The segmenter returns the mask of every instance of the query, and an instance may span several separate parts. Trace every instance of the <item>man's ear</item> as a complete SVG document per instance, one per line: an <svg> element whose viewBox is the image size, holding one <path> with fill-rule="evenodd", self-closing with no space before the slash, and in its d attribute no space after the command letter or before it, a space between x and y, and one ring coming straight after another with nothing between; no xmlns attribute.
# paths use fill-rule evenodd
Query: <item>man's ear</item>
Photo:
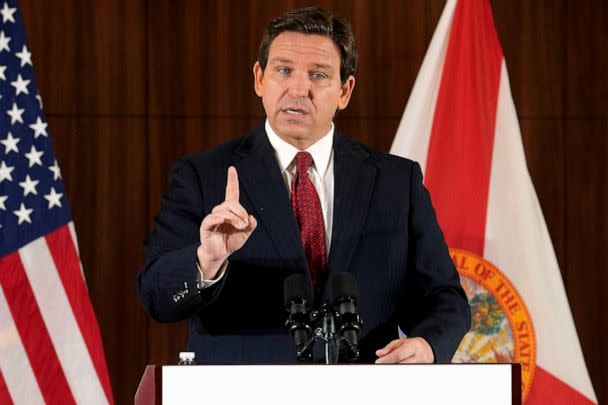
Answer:
<svg viewBox="0 0 608 405"><path fill-rule="evenodd" d="M260 97L262 97L263 91L263 71L258 61L257 60L253 67L254 83L254 89L256 94Z"/></svg>
<svg viewBox="0 0 608 405"><path fill-rule="evenodd" d="M344 110L349 103L355 84L355 79L353 75L350 75L342 85L341 84L341 89L337 107L340 110Z"/></svg>

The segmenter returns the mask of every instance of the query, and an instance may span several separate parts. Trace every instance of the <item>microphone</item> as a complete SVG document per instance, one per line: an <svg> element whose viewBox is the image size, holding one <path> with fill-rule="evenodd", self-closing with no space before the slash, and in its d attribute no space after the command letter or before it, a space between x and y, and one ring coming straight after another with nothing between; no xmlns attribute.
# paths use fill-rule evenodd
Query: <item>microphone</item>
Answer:
<svg viewBox="0 0 608 405"><path fill-rule="evenodd" d="M340 345L340 348L344 350L342 354L347 361L355 361L359 359L358 336L361 330L362 321L357 309L358 301L359 297L357 283L355 278L351 273L341 272L335 275L332 280L333 296L333 303L336 310L337 324L340 325L338 332L342 341L346 341L346 345Z"/></svg>
<svg viewBox="0 0 608 405"><path fill-rule="evenodd" d="M308 360L311 355L306 349L312 333L312 329L309 323L309 312L313 297L312 289L305 276L301 274L294 274L284 279L284 304L288 313L286 324L294 340L298 360Z"/></svg>

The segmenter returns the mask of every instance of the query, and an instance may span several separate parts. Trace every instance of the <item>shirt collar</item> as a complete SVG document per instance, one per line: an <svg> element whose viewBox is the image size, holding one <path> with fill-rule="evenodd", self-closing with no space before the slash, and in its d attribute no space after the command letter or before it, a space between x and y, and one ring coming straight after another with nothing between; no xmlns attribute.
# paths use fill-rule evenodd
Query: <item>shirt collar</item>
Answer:
<svg viewBox="0 0 608 405"><path fill-rule="evenodd" d="M308 147L305 151L310 153L313 159L317 171L322 178L324 176L329 164L333 146L334 125L333 121L329 132L312 145ZM274 150L282 173L287 169L294 159L296 154L301 151L278 136L271 127L267 119L264 126L269 140Z"/></svg>

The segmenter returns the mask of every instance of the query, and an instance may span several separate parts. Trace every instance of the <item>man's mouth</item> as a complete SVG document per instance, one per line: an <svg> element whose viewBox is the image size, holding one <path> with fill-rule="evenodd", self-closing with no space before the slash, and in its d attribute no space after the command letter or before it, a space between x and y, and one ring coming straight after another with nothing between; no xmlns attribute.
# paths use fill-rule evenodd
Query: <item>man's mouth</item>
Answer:
<svg viewBox="0 0 608 405"><path fill-rule="evenodd" d="M301 109L296 109L289 108L285 109L282 109L281 111L288 114L293 115L306 115L307 113L306 111Z"/></svg>

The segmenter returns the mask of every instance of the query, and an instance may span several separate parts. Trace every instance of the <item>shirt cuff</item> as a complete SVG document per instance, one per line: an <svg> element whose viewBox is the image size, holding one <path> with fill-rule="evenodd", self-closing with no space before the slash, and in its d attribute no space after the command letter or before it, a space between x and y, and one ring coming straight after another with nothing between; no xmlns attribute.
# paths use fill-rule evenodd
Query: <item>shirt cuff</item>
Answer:
<svg viewBox="0 0 608 405"><path fill-rule="evenodd" d="M228 260L225 260L221 266L218 272L219 276L212 280L207 280L203 279L203 274L201 268L197 260L196 265L198 270L197 275L197 286L198 290L206 289L210 287L221 280L225 273L228 266Z"/></svg>

